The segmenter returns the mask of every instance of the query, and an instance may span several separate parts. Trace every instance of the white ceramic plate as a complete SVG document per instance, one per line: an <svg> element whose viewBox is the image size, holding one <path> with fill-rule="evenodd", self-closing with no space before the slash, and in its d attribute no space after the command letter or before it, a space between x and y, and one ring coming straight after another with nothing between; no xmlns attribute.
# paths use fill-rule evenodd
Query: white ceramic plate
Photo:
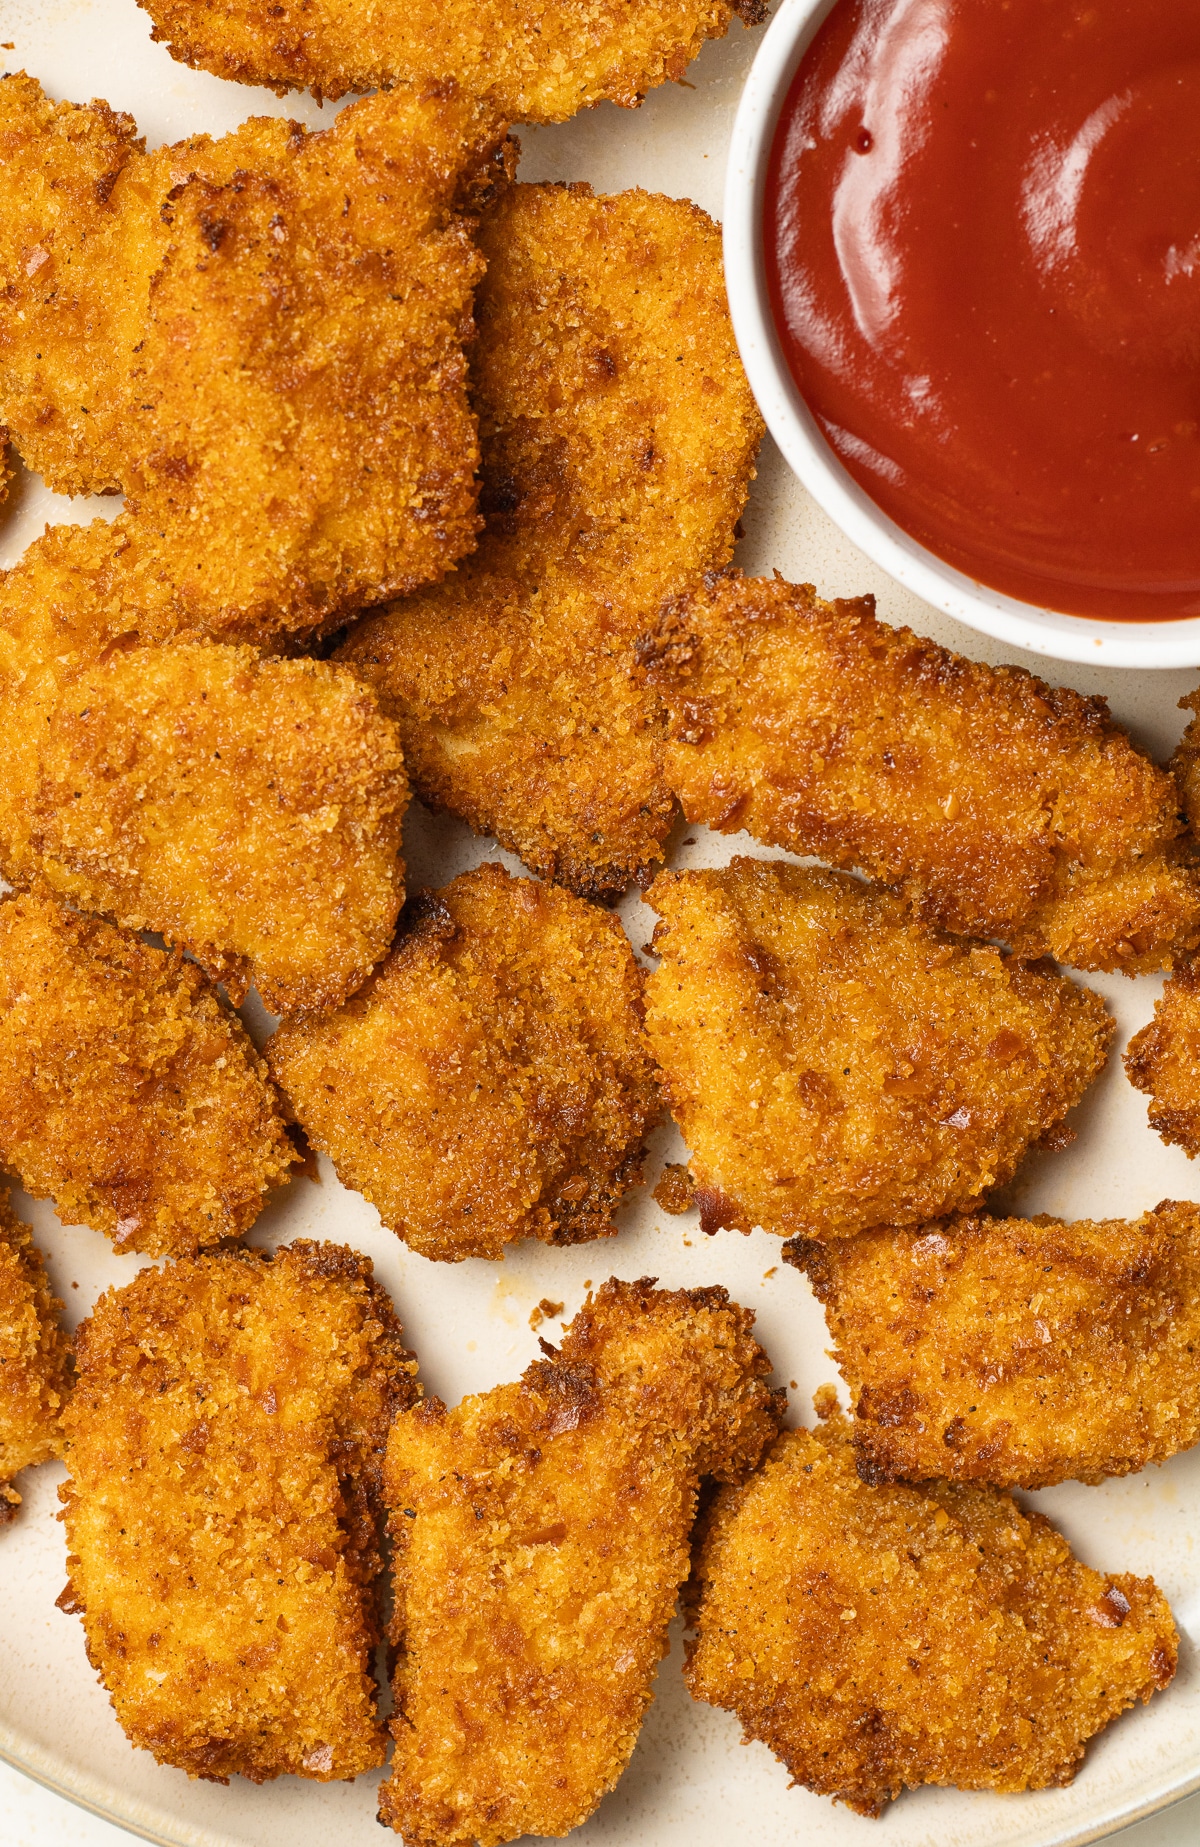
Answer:
<svg viewBox="0 0 1200 1847"><path fill-rule="evenodd" d="M1200 1633L1200 1573L1192 1542L1200 1520L1200 1454L1099 1490L1067 1487L1037 1496L1090 1564L1153 1573L1169 1595L1185 1640L1175 1686L1100 1739L1071 1789L1008 1799L930 1790L902 1799L878 1825L788 1786L786 1774L761 1745L743 1749L732 1718L689 1701L680 1677L678 1641L664 1668L639 1747L622 1783L577 1836L582 1847L719 1847L753 1838L759 1847L852 1847L886 1837L890 1847L1057 1847L1094 1840L1200 1785L1200 1684L1189 1636ZM633 1196L616 1240L558 1251L521 1247L502 1264L435 1265L409 1253L325 1169L320 1186L300 1180L261 1219L253 1240L269 1244L298 1235L343 1239L369 1253L398 1305L428 1388L449 1400L515 1376L537 1354L528 1314L545 1295L577 1309L589 1280L655 1274L670 1287L719 1281L760 1313L759 1329L803 1422L814 1387L832 1375L822 1320L801 1277L780 1263L780 1243L763 1235L701 1238L692 1219L662 1219L645 1191ZM80 1623L53 1608L66 1573L54 1491L62 1472L52 1466L23 1477L24 1509L0 1543L0 1756L76 1801L152 1841L202 1847L380 1847L370 1778L353 1785L196 1783L128 1747L86 1661ZM134 113L152 144L199 130L222 132L256 111L323 119L307 98L285 102L182 69L149 41L149 22L131 0L0 0L0 36L16 42L3 61L37 75L54 97L100 97ZM606 107L562 128L525 133L525 178L589 179L602 191L638 184L691 198L719 213L728 130L756 39L735 26L730 40L708 49L690 75L696 87L658 92L634 115ZM1127 1086L1117 1058L1079 1113L1080 1140L1066 1154L1034 1158L1008 1195L1015 1207L1081 1216L1134 1215L1166 1196L1189 1197L1200 1175L1145 1128L1145 1100ZM741 562L753 572L775 568L835 595L876 591L882 613L989 660L1021 658L958 627L898 588L827 522L768 445L748 513ZM83 1228L62 1228L48 1208L16 1195L17 1210L33 1220L73 1323L103 1287L128 1279L137 1260L115 1257L105 1239ZM1142 741L1165 755L1181 729L1176 699L1195 685L1195 673L1105 673L1075 668L1064 675L1085 691L1105 691ZM496 849L415 809L404 842L414 882L441 882ZM90 518L100 507L56 501L28 479L0 521L0 564L10 564L47 519ZM1119 1045L1149 1017L1160 982L1092 978L1120 1019ZM708 863L755 846L679 829L673 864ZM635 898L622 908L634 945L646 942L653 920ZM680 1154L671 1131L657 1135L650 1170Z"/></svg>

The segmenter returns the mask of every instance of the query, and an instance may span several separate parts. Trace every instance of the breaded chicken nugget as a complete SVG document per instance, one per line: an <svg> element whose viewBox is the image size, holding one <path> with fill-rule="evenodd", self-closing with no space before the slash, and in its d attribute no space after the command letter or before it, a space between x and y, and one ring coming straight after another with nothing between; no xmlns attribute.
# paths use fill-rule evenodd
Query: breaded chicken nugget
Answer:
<svg viewBox="0 0 1200 1847"><path fill-rule="evenodd" d="M641 1175L642 1137L661 1112L661 1101L642 1031L642 976L618 921L565 891L508 875L499 865L485 864L413 902L397 945L373 978L341 1011L282 1027L268 1043L267 1059L313 1146L331 1155L342 1182L362 1192L396 1233L429 1258L502 1257L506 1245L524 1236L564 1245L612 1234L611 1211Z"/></svg>
<svg viewBox="0 0 1200 1847"><path fill-rule="evenodd" d="M385 1488L396 1549L394 1756L391 1777L380 1789L380 1817L415 1847L494 1847L527 1834L561 1836L586 1819L621 1774L635 1746L687 1561L700 1477L741 1481L778 1429L783 1397L762 1382L770 1363L750 1334L754 1317L717 1288L665 1293L642 1281L609 1283L584 1305L555 1353L529 1367L520 1381L465 1400L453 1413L435 1400L396 1421L387 1447Z"/></svg>
<svg viewBox="0 0 1200 1847"><path fill-rule="evenodd" d="M202 137L146 157L129 121L102 106L51 105L26 76L0 82L0 412L24 458L63 491L126 490L128 600L141 607L143 636L187 629L243 635L310 629L438 578L475 541L477 440L466 397L462 341L470 330L471 292L482 268L466 212L489 177L502 132L491 112L448 89L402 87L345 110L329 130L309 135L296 124L257 118L217 143Z"/></svg>
<svg viewBox="0 0 1200 1847"><path fill-rule="evenodd" d="M127 400L130 359L144 318L146 279L114 274L119 218L111 197L119 176L145 152L133 118L97 100L87 107L49 101L37 81L20 71L0 76L0 413L27 466L63 494L118 492L122 480L118 406ZM148 204L138 213L139 225L151 236Z"/></svg>
<svg viewBox="0 0 1200 1847"><path fill-rule="evenodd" d="M1191 1158L1200 1153L1200 958L1190 958L1178 965L1155 1006L1153 1021L1131 1038L1123 1061L1130 1083L1150 1096L1149 1122L1166 1143L1181 1145Z"/></svg>
<svg viewBox="0 0 1200 1847"><path fill-rule="evenodd" d="M71 1342L58 1321L62 1303L51 1294L42 1256L34 1244L28 1227L12 1211L7 1192L0 1188L0 1527L15 1516L22 1498L11 1482L22 1469L63 1455L60 1415L72 1382Z"/></svg>
<svg viewBox="0 0 1200 1847"><path fill-rule="evenodd" d="M1027 1148L1054 1129L1104 1065L1113 1025L1099 997L1049 970L1004 957L995 948L956 942L915 923L903 901L840 873L737 858L723 870L660 874L647 898L662 917L653 943L663 962L647 981L647 1031L673 1111L690 1149L702 1225L839 1239L875 1225L910 1225L967 1205L1011 1177Z"/></svg>
<svg viewBox="0 0 1200 1847"><path fill-rule="evenodd" d="M182 944L239 999L252 979L277 1013L338 1005L388 949L404 894L399 835L408 788L395 728L356 676L327 662L260 658L251 648L198 643L159 648L125 647L123 610L105 595L104 571L113 529L98 521L91 528L51 528L0 581L0 689L9 717L0 751L0 869L16 883L41 875L66 901Z"/></svg>
<svg viewBox="0 0 1200 1847"><path fill-rule="evenodd" d="M83 1615L88 1652L128 1738L163 1763L220 1783L237 1773L259 1782L287 1773L324 1781L351 1778L384 1762L385 1737L376 1715L380 1482L386 1434L393 1417L420 1395L394 1312L365 1257L339 1246L301 1242L275 1252L227 1251L144 1271L127 1287L104 1294L76 1337L79 1378L65 1421L70 1477L65 1489L69 1581L59 1607Z"/></svg>
<svg viewBox="0 0 1200 1847"><path fill-rule="evenodd" d="M1135 1222L962 1218L899 1231L884 1226L833 1246L799 1241L785 1248L785 1259L806 1271L824 1310L857 1415L853 1427L860 1472L868 1480L945 1478L1039 1489L1069 1479L1096 1482L1163 1461L1200 1440L1200 1207L1167 1201Z"/></svg>
<svg viewBox="0 0 1200 1847"><path fill-rule="evenodd" d="M110 1236L119 1249L156 1255L189 1253L247 1231L259 1215L270 1188L285 1181L297 1159L265 1068L243 1028L196 967L96 918L79 917L45 897L27 893L0 903L0 1161L36 1197L50 1197L64 1221L86 1223Z"/></svg>
<svg viewBox="0 0 1200 1847"><path fill-rule="evenodd" d="M928 1784L1012 1792L1072 1782L1088 1740L1125 1709L1167 1685L1175 1672L1179 1640L1166 1602L1152 1579L1092 1571L1074 1558L1062 1536L1040 1514L1023 1512L1006 1494L976 1486L870 1486L859 1479L848 1426L840 1417L821 1430L787 1430L749 1483L718 1495L698 1557L696 1628L685 1673L692 1696L736 1713L748 1737L767 1743L797 1783L874 1816L905 1788Z"/></svg>
<svg viewBox="0 0 1200 1847"><path fill-rule="evenodd" d="M675 805L661 773L661 716L633 676L633 645L664 596L730 555L762 427L738 358L725 300L719 228L691 203L635 192L595 198L588 188L520 185L503 194L481 223L480 242L488 267L476 304L480 335L472 356L473 395L483 446L482 508L488 521L477 552L438 589L417 594L359 625L339 655L365 676L400 725L406 759L420 796L502 840L534 870L591 897L619 891L661 856Z"/></svg>
<svg viewBox="0 0 1200 1847"><path fill-rule="evenodd" d="M484 0L481 5L448 7L421 0L383 12L366 0L289 0L266 11L248 0L140 0L155 22L153 34L180 61L230 79L285 91L302 87L332 98L405 80L455 79L467 92L486 96L503 116L522 123L558 122L604 99L635 108L648 90L668 80L679 80L706 40L724 36L735 13L747 27L758 24L766 11L762 0L603 0Z"/></svg>
<svg viewBox="0 0 1200 1847"><path fill-rule="evenodd" d="M1110 718L1105 701L1047 685L1021 669L972 662L875 619L873 599L825 603L808 587L729 573L669 605L642 644L641 659L670 712L665 774L690 819L729 833L744 828L768 844L824 859L901 888L926 920L962 933L1002 938L1023 956L1048 954L1080 968L1135 972L1162 967L1200 939L1200 877L1179 863L1183 825L1172 775L1151 763Z"/></svg>

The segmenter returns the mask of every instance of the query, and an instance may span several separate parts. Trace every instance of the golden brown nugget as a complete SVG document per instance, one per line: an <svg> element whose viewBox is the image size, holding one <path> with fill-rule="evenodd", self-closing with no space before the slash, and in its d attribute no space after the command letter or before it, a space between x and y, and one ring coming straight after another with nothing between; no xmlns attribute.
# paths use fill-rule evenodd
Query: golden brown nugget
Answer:
<svg viewBox="0 0 1200 1847"><path fill-rule="evenodd" d="M72 1382L71 1343L58 1319L63 1304L51 1293L42 1255L33 1243L29 1228L12 1211L7 1192L0 1188L0 1527L15 1516L22 1498L12 1480L23 1469L63 1455L61 1412Z"/></svg>
<svg viewBox="0 0 1200 1847"><path fill-rule="evenodd" d="M1144 756L1110 717L1104 700L1049 686L1018 667L986 667L875 619L873 598L825 603L811 588L730 573L669 605L642 645L642 661L670 712L665 774L690 820L864 872L905 892L925 920L956 932L1004 939L1021 955L1049 955L1080 968L1138 972L1170 965L1173 954L1200 941L1200 877L1178 861L1183 848L1179 795L1171 776Z"/></svg>
<svg viewBox="0 0 1200 1847"><path fill-rule="evenodd" d="M356 676L327 662L260 658L250 647L198 643L159 648L128 646L124 611L102 593L113 529L98 521L90 527L51 528L0 581L0 693L9 716L0 745L0 869L15 883L41 876L65 901L180 943L239 1000L252 980L276 1013L336 1005L359 985L388 948L404 896L400 838L408 787L395 728Z"/></svg>
<svg viewBox="0 0 1200 1847"><path fill-rule="evenodd" d="M559 1837L586 1819L623 1771L637 1739L680 1585L689 1572L688 1545L701 1477L742 1480L778 1428L783 1398L763 1383L770 1363L750 1334L754 1317L717 1288L665 1293L644 1280L607 1283L577 1315L561 1342L514 1383L466 1400L452 1413L436 1400L397 1420L388 1443L385 1488L396 1552L394 1752L391 1777L380 1789L380 1817L415 1847L493 1847L529 1834Z"/></svg>
<svg viewBox="0 0 1200 1847"><path fill-rule="evenodd" d="M852 1429L860 1473L868 1480L946 1478L1036 1489L1069 1479L1096 1482L1163 1461L1200 1440L1200 1206L1165 1201L1134 1223L967 1217L901 1230L884 1226L833 1246L799 1241L786 1247L785 1258L806 1272L823 1307L856 1414Z"/></svg>
<svg viewBox="0 0 1200 1847"><path fill-rule="evenodd" d="M244 1233L256 1221L271 1188L285 1182L298 1159L266 1070L242 1025L196 967L96 918L83 918L38 895L25 893L0 903L0 1162L34 1197L49 1197L66 1223L84 1223L110 1236L119 1250L178 1256Z"/></svg>
<svg viewBox="0 0 1200 1847"><path fill-rule="evenodd" d="M524 1236L564 1245L612 1234L611 1212L641 1175L642 1137L662 1109L642 1027L642 976L618 921L565 891L512 877L496 864L484 864L439 892L419 894L389 960L341 1011L282 1027L268 1043L267 1058L311 1144L330 1155L343 1182L363 1193L398 1236L429 1258L501 1257L507 1244Z"/></svg>
<svg viewBox="0 0 1200 1847"><path fill-rule="evenodd" d="M818 1430L787 1430L747 1485L719 1494L698 1554L695 1626L685 1673L692 1696L736 1713L747 1737L767 1743L797 1783L874 1816L904 1789L928 1784L1009 1792L1071 1783L1089 1740L1122 1711L1167 1685L1175 1672L1179 1640L1166 1602L1152 1579L1100 1573L1081 1564L1049 1521L996 1490L972 1485L872 1486L861 1481L844 1419Z"/></svg>
<svg viewBox="0 0 1200 1847"><path fill-rule="evenodd" d="M706 40L724 36L735 13L747 27L758 24L766 11L760 0L640 0L624 6L615 1L486 0L483 5L446 7L424 0L383 12L366 0L287 0L267 13L247 0L141 0L154 21L153 38L165 42L175 59L229 79L285 90L303 87L332 98L405 80L455 79L466 91L487 97L502 116L524 123L558 122L604 99L635 108L648 90L668 80L680 80Z"/></svg>
<svg viewBox="0 0 1200 1847"><path fill-rule="evenodd" d="M731 1227L826 1239L846 1237L872 1226L914 1224L970 1204L1011 1177L1026 1150L1055 1129L1104 1065L1113 1025L1099 997L1044 967L1024 964L988 946L959 943L916 923L902 900L840 873L737 858L723 870L660 874L646 900L662 915L653 942L662 964L647 980L647 1032L673 1112L690 1150L703 1230Z"/></svg>
<svg viewBox="0 0 1200 1847"><path fill-rule="evenodd" d="M377 1717L373 1664L379 1633L381 1471L389 1424L420 1395L396 1316L367 1259L343 1247L302 1241L275 1252L227 1251L144 1271L127 1287L105 1293L77 1335L78 1382L65 1423L70 1477L65 1489L69 1581L59 1607L83 1615L88 1652L129 1740L164 1763L216 1782L240 1773L258 1783L288 1773L323 1781L351 1778L384 1762L385 1736Z"/></svg>
<svg viewBox="0 0 1200 1847"><path fill-rule="evenodd" d="M634 679L634 644L664 596L730 555L762 427L737 354L725 298L719 228L691 203L635 192L597 198L585 187L519 185L502 195L480 224L480 245L489 266L476 302L480 336L472 355L472 388L483 447L481 507L488 521L477 552L437 589L419 593L360 624L339 654L367 678L398 723L417 793L517 852L533 870L590 897L616 893L659 858L676 808L661 767L662 722L656 703Z"/></svg>
<svg viewBox="0 0 1200 1847"><path fill-rule="evenodd" d="M439 577L475 541L477 440L465 390L464 338L471 330L471 294L482 267L471 237L477 194L489 182L502 131L492 113L448 89L402 87L352 106L328 130L309 135L296 124L259 117L216 143L203 136L146 156L130 122L101 105L49 104L34 81L19 74L0 83L0 403L22 457L63 492L126 490L124 565L146 637L187 629L243 636L310 629Z"/></svg>
<svg viewBox="0 0 1200 1847"><path fill-rule="evenodd" d="M1189 958L1178 965L1155 1006L1153 1021L1131 1038L1123 1062L1131 1084L1150 1096L1149 1123L1167 1143L1181 1146L1191 1158L1200 1152L1200 958Z"/></svg>

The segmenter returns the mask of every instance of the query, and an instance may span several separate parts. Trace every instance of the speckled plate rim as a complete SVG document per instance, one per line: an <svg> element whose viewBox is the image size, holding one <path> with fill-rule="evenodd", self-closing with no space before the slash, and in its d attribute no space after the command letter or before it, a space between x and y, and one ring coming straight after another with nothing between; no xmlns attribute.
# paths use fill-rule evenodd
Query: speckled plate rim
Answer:
<svg viewBox="0 0 1200 1847"><path fill-rule="evenodd" d="M163 1831L163 1820L138 1820L95 1779L83 1778L72 1784L48 1751L27 1755L13 1743L15 1733L0 1724L0 1761L82 1810L157 1847L249 1847L246 1837L215 1833L210 1829L180 1833L173 1828ZM1185 1781L1109 1820L1096 1822L1046 1837L1044 1847L1091 1847L1165 1811L1200 1791L1200 1768Z"/></svg>
<svg viewBox="0 0 1200 1847"><path fill-rule="evenodd" d="M741 96L734 123L725 184L724 247L727 287L736 337L749 380L767 425L791 470L847 537L902 585L949 616L986 635L1054 660L1144 670L1200 665L1200 619L1130 623L1095 621L1036 607L980 584L937 557L891 520L843 468L797 388L782 351L769 302L762 235L766 172L778 115L802 55L836 0L782 0L758 49Z"/></svg>

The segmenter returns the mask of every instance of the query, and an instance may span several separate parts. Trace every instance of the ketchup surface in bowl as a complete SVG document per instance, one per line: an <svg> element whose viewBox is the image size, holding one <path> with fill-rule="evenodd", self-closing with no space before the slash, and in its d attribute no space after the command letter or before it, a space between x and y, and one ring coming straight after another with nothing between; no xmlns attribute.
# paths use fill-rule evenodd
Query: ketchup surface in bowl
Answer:
<svg viewBox="0 0 1200 1847"><path fill-rule="evenodd" d="M792 373L836 454L872 499L906 531L972 578L1034 604L1094 618L1158 620L1200 615L1200 4L1190 0L839 0L804 57L778 121L768 174L765 221L768 282L777 326Z"/></svg>

